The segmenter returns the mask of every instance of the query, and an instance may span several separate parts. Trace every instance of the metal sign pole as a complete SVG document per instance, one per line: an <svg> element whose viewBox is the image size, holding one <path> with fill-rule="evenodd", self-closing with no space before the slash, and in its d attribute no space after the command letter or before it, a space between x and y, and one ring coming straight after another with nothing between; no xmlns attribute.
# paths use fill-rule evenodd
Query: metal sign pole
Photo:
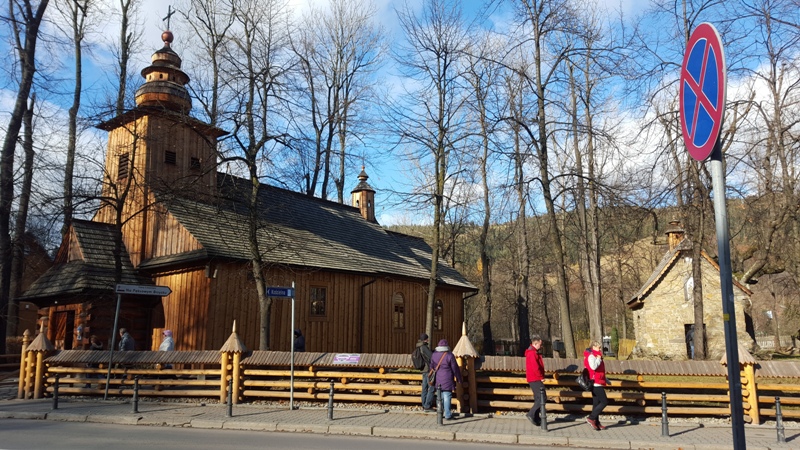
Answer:
<svg viewBox="0 0 800 450"><path fill-rule="evenodd" d="M113 355L114 349L116 345L116 337L118 333L117 329L118 325L118 321L120 313L121 303L121 294L118 293L113 327L112 332L112 337L111 344L109 350L109 357L107 374L105 386L104 400L107 400L108 395L109 391L109 385L111 373L113 362Z"/></svg>
<svg viewBox="0 0 800 450"><path fill-rule="evenodd" d="M291 348L290 367L291 372L290 377L290 410L294 410L293 398L294 390L294 381L295 359L294 339L295 321L295 296L294 292L295 288L295 283L293 280L292 285L291 308L291 319L290 344Z"/></svg>
<svg viewBox="0 0 800 450"><path fill-rule="evenodd" d="M730 398L731 419L734 449L741 450L746 449L742 399L742 390L738 352L738 344L730 256L729 229L726 207L726 194L725 172L722 155L720 142L718 138L709 162L712 179L719 262L723 317Z"/></svg>

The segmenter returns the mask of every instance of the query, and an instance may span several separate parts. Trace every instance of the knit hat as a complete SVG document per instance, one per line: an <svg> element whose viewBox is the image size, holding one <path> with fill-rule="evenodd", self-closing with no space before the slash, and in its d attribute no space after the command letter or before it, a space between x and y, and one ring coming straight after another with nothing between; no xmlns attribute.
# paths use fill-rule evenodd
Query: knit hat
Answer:
<svg viewBox="0 0 800 450"><path fill-rule="evenodd" d="M426 333L422 333L419 337L420 342L421 341L425 341L429 339L429 337Z"/></svg>
<svg viewBox="0 0 800 450"><path fill-rule="evenodd" d="M172 335L172 331L170 330L164 330L163 335L166 336L171 337Z"/></svg>
<svg viewBox="0 0 800 450"><path fill-rule="evenodd" d="M438 343L438 347L448 347L448 341L445 339L441 339Z"/></svg>
<svg viewBox="0 0 800 450"><path fill-rule="evenodd" d="M296 336L300 336L302 333L300 329L299 328L294 330L294 335Z"/></svg>

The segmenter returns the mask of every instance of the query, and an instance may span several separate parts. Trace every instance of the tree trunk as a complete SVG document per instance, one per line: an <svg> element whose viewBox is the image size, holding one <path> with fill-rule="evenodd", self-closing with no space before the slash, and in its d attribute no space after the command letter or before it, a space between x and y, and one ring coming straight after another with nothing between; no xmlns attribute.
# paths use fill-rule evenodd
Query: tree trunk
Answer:
<svg viewBox="0 0 800 450"><path fill-rule="evenodd" d="M11 267L11 280L7 336L13 337L18 335L19 311L17 298L21 295L24 264L24 253L26 242L26 227L32 188L33 170L35 153L33 145L33 114L35 103L35 94L33 94L23 119L24 127L23 147L25 158L23 164L23 177L19 200L19 209L15 221L13 251Z"/></svg>
<svg viewBox="0 0 800 450"><path fill-rule="evenodd" d="M14 33L17 38L17 49L21 70L21 76L13 111L9 118L2 150L0 154L0 336L7 336L7 315L10 296L12 251L10 230L11 214L14 197L14 163L15 151L23 121L23 117L28 109L27 103L33 83L33 79L36 68L35 57L39 28L49 0L42 0L34 10L29 0L23 0L24 11L14 11L15 2L11 2L9 13L12 17L24 15L13 23ZM0 339L0 354L6 354L6 339ZM19 40L21 33L24 33L24 43ZM24 32L18 28L20 24L24 25Z"/></svg>

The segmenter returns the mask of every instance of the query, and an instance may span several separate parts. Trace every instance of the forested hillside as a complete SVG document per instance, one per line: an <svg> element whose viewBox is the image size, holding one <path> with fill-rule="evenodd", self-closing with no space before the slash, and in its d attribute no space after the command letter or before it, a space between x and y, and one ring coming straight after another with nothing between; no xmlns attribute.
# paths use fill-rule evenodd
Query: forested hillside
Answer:
<svg viewBox="0 0 800 450"><path fill-rule="evenodd" d="M612 327L616 327L621 337L633 338L632 317L626 303L642 286L667 250L665 231L672 220L680 220L680 211L674 208L651 211L631 207L601 210L602 253L600 286L604 335L610 335ZM491 287L493 295L491 318L492 329L495 339L519 341L519 314L526 312L531 332L561 339L558 306L552 294L555 275L551 272L555 260L540 243L546 240L546 228L541 217L530 218L531 229L538 231L530 235L531 281L527 299L520 302L515 294L519 271L514 235L517 231L513 223L492 224L490 238L492 253ZM786 336L795 333L800 325L800 297L797 286L799 256L795 246L787 240L793 230L785 228L778 231L777 244L767 258L767 262L746 285L754 292L752 313L757 336L774 335L776 325L780 334ZM757 200L730 201L728 206L731 234L732 266L737 280L742 280L748 268L753 265L760 248L765 217ZM473 223L449 224L442 254L477 286L481 286L482 272L478 242L479 227ZM588 339L589 326L586 293L591 287L579 268L578 239L568 231L565 236L569 283L570 315L576 339ZM482 343L485 294L481 292L467 301L468 332L474 343ZM417 225L398 225L387 228L429 240L433 227ZM717 249L712 219L702 248L716 260ZM562 223L573 223L575 214L566 213L559 218Z"/></svg>

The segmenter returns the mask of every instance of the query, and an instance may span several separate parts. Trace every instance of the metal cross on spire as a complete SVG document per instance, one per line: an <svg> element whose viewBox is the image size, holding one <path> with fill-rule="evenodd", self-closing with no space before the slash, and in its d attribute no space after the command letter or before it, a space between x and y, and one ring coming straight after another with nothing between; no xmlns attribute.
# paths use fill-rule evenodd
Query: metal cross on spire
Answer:
<svg viewBox="0 0 800 450"><path fill-rule="evenodd" d="M166 20L167 24L166 30L170 30L170 20L172 15L177 11L172 9L170 4L169 6L168 4L168 15L161 20Z"/></svg>

